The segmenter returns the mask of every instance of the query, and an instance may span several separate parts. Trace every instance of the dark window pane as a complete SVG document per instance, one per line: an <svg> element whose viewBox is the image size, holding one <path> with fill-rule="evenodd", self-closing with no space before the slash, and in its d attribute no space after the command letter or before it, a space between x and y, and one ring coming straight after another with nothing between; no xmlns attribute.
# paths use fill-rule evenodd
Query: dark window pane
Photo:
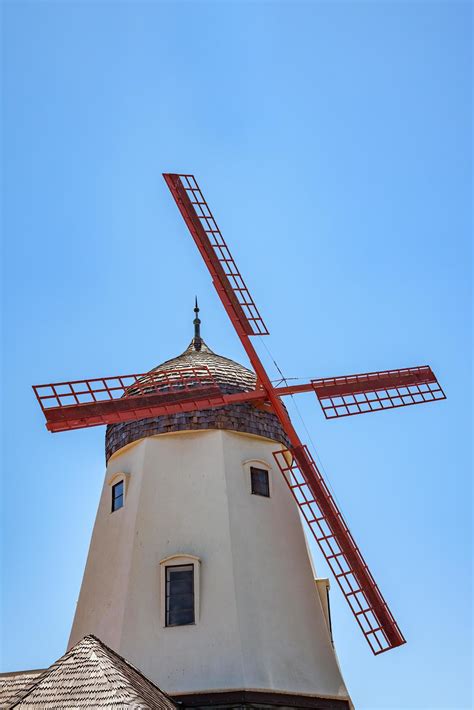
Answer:
<svg viewBox="0 0 474 710"><path fill-rule="evenodd" d="M124 503L124 482L120 481L112 487L112 512L122 507Z"/></svg>
<svg viewBox="0 0 474 710"><path fill-rule="evenodd" d="M180 610L188 610L193 608L194 604L194 599L192 594L185 594L181 595L171 595L169 599L169 611Z"/></svg>
<svg viewBox="0 0 474 710"><path fill-rule="evenodd" d="M195 622L194 611L194 565L181 565L183 566L166 567L166 625L170 626L191 624Z"/></svg>
<svg viewBox="0 0 474 710"><path fill-rule="evenodd" d="M192 572L192 565L188 565L190 566L171 568L173 567L168 567L169 573L168 581L173 584L179 581L188 581L192 580L192 575L190 575L190 568Z"/></svg>
<svg viewBox="0 0 474 710"><path fill-rule="evenodd" d="M193 594L193 582L192 577L189 579L174 581L170 582L168 586L168 590L171 595L184 594L189 593Z"/></svg>
<svg viewBox="0 0 474 710"><path fill-rule="evenodd" d="M270 496L269 485L269 474L267 470L252 467L250 468L251 478L251 490L252 494L268 497Z"/></svg>
<svg viewBox="0 0 474 710"><path fill-rule="evenodd" d="M183 625L194 624L194 608L193 610L181 611L175 611L167 613L167 626Z"/></svg>

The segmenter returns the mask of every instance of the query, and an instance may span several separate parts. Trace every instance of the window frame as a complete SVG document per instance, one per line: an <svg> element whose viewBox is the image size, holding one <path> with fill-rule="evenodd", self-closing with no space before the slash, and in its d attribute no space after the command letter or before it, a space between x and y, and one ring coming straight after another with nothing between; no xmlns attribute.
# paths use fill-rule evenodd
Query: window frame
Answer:
<svg viewBox="0 0 474 710"><path fill-rule="evenodd" d="M259 499L268 500L272 498L274 492L273 469L271 464L267 461L263 459L246 459L242 463L246 492L250 489L250 493L255 500ZM252 493L252 485L251 468L258 468L267 471L268 475L268 485L269 495L267 496Z"/></svg>
<svg viewBox="0 0 474 710"><path fill-rule="evenodd" d="M160 604L160 621L162 628L171 630L180 628L187 629L194 627L199 623L200 605L200 572L201 562L200 558L192 554L180 553L168 556L160 561L160 592L159 596ZM193 572L194 613L194 622L183 624L179 624L167 625L167 569L174 567L182 567L184 566L193 566Z"/></svg>
<svg viewBox="0 0 474 710"><path fill-rule="evenodd" d="M186 626L195 624L195 580L194 563L183 565L173 564L165 566L165 623L166 627ZM169 607L169 603L172 598L171 589L172 580L170 579L171 571L187 571L191 573L192 587L191 596L192 594L192 604L189 608L178 611L192 611L192 620L180 623L170 623L170 615L176 610L171 610ZM182 593L186 595L190 593Z"/></svg>
<svg viewBox="0 0 474 710"><path fill-rule="evenodd" d="M250 480L251 494L265 498L271 498L270 489L270 477L269 470L266 468L250 465L249 469L250 471ZM255 481L254 476L258 471L259 475L261 472L266 474L265 487L266 492L259 492L256 486L254 486Z"/></svg>
<svg viewBox="0 0 474 710"><path fill-rule="evenodd" d="M107 506L110 514L118 511L125 507L126 499L128 494L128 490L130 479L130 473L124 472L123 470L119 470L111 473L108 477L107 483L111 490L108 494L110 497ZM113 491L116 485L121 482L123 483L123 502L121 507L114 509L113 506Z"/></svg>
<svg viewBox="0 0 474 710"><path fill-rule="evenodd" d="M125 504L125 483L123 479L121 479L115 482L111 487L111 514L123 508ZM119 495L115 495L116 492L119 486L121 486L121 492ZM121 504L117 506L116 503L120 498Z"/></svg>

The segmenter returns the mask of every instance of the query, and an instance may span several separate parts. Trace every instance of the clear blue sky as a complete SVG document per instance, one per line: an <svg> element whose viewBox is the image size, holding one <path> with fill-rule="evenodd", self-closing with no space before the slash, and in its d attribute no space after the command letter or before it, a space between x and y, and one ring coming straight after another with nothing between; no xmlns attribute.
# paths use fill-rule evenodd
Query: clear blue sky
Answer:
<svg viewBox="0 0 474 710"><path fill-rule="evenodd" d="M447 402L327 422L312 395L300 396L299 407L351 528L406 636L407 646L374 659L334 585L332 603L337 649L349 689L359 710L456 710L470 707L471 583L470 349L471 7L469 2L131 3L3 2L4 79L3 416L3 671L45 666L65 651L104 473L104 431L100 428L55 435L47 433L30 384L146 370L183 350L192 336L193 296L199 294L205 339L215 351L245 362L243 353L160 175L164 171L196 173L270 330L267 345L287 376L316 377L431 363L448 394ZM318 571L325 575L324 564L316 551Z"/></svg>

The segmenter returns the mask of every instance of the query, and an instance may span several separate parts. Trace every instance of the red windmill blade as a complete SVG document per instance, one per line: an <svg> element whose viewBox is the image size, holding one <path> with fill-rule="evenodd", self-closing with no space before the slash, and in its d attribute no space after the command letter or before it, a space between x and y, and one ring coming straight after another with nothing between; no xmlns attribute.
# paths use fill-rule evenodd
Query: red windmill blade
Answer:
<svg viewBox="0 0 474 710"><path fill-rule="evenodd" d="M266 395L260 390L224 394L207 367L191 367L172 370L153 371L148 373L79 380L32 386L45 416L48 430L54 432L111 424L144 418L211 408L240 402L264 400Z"/></svg>
<svg viewBox="0 0 474 710"><path fill-rule="evenodd" d="M275 459L298 505L362 631L375 655L405 643L405 639L366 564L326 484L306 446L302 446L298 449L284 450L273 453Z"/></svg>
<svg viewBox="0 0 474 710"><path fill-rule="evenodd" d="M446 397L429 366L314 380L305 384L274 387L248 336L269 334L266 327L193 175L164 174L165 180L211 274L214 285L256 373L258 386L254 390L224 394L207 367L154 371L140 374L88 379L34 386L35 393L45 415L47 428L54 432L223 406L237 402L250 402L270 409L278 418L291 444L290 449L274 452L275 459L373 652L377 654L403 644L404 639L308 449L301 442L280 397L315 390L327 419L440 399Z"/></svg>
<svg viewBox="0 0 474 710"><path fill-rule="evenodd" d="M249 338L250 335L267 334L267 328L254 325L262 322L254 303L243 281L209 207L194 177L190 175L164 174L164 178L209 270L218 294L233 324L254 369L259 383L291 442L291 451L287 452L296 463L281 465L285 459L285 452L276 452L275 457L293 493L302 513L306 519L348 602L353 613L374 653L379 653L403 644L405 640L398 627L329 491L307 449L302 444L280 399L281 394L292 394L292 387L287 387L283 393L273 386ZM239 307L242 303L240 297L243 292L251 314L257 314L251 322L247 313L242 314ZM223 272L222 263L231 265L229 274ZM310 386L318 393L317 384L313 381ZM308 520L307 508L313 511ZM393 384L386 380L383 385ZM302 500L303 490L307 494Z"/></svg>
<svg viewBox="0 0 474 710"><path fill-rule="evenodd" d="M243 332L248 335L267 335L268 331L238 269L209 207L193 175L164 174L164 178L203 258L211 273L213 281L226 310L238 332Z"/></svg>
<svg viewBox="0 0 474 710"><path fill-rule="evenodd" d="M311 383L325 415L328 419L430 402L447 398L429 365L417 367L314 380Z"/></svg>
<svg viewBox="0 0 474 710"><path fill-rule="evenodd" d="M54 432L110 424L138 419L246 402L268 402L265 390L260 389L224 395L206 367L124 375L36 385L33 389L45 416L48 430ZM315 390L327 419L439 400L446 397L430 368L426 366L360 375L312 380L308 383L274 388L275 394L280 397ZM380 375L379 382L373 380ZM357 387L352 383L357 379Z"/></svg>
<svg viewBox="0 0 474 710"><path fill-rule="evenodd" d="M327 378L314 379L307 383L276 388L277 393L282 396L311 391L315 391L324 414L329 419L354 415L447 399L445 394L429 365L416 367Z"/></svg>

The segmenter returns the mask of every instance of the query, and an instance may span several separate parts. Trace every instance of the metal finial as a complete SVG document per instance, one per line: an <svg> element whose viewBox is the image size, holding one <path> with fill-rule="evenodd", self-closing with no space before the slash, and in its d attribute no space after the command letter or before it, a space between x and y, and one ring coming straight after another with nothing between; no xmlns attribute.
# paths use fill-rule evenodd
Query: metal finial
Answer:
<svg viewBox="0 0 474 710"><path fill-rule="evenodd" d="M194 324L194 336L193 343L195 350L199 351L201 349L202 341L200 331L200 327L201 321L199 318L199 308L198 304L197 297L195 297L195 305L194 310L195 314L195 318L193 322Z"/></svg>

